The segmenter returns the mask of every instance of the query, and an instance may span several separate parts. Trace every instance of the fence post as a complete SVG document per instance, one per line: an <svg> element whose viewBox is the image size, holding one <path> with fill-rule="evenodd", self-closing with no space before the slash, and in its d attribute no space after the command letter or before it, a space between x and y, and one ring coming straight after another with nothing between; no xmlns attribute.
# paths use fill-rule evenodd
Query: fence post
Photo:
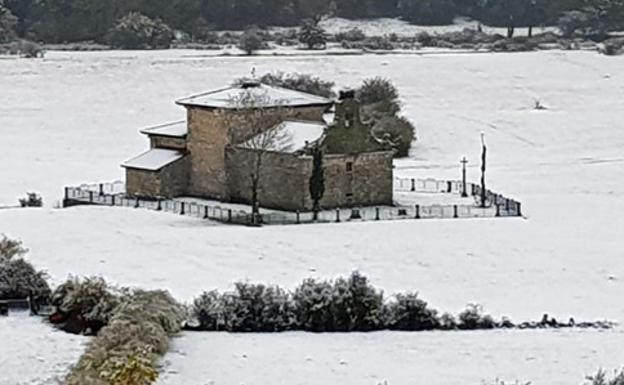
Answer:
<svg viewBox="0 0 624 385"><path fill-rule="evenodd" d="M380 211L379 207L376 207L375 210L376 214L375 212L375 220L380 220Z"/></svg>
<svg viewBox="0 0 624 385"><path fill-rule="evenodd" d="M300 224L300 212L298 209L296 212L296 224Z"/></svg>
<svg viewBox="0 0 624 385"><path fill-rule="evenodd" d="M111 201L111 206L115 206L115 195L112 195L111 198L112 198Z"/></svg>
<svg viewBox="0 0 624 385"><path fill-rule="evenodd" d="M64 194L65 200L68 200L69 198L69 187L65 187L64 190Z"/></svg>
<svg viewBox="0 0 624 385"><path fill-rule="evenodd" d="M180 202L181 204L180 215L185 215L185 202Z"/></svg>
<svg viewBox="0 0 624 385"><path fill-rule="evenodd" d="M420 205L416 204L415 207L415 219L419 219L421 218L420 213Z"/></svg>
<svg viewBox="0 0 624 385"><path fill-rule="evenodd" d="M203 218L206 219L210 218L209 217L209 210L208 206L204 206L204 214Z"/></svg>
<svg viewBox="0 0 624 385"><path fill-rule="evenodd" d="M89 191L89 202L92 203L93 203L93 191Z"/></svg>
<svg viewBox="0 0 624 385"><path fill-rule="evenodd" d="M500 217L500 205L496 204L495 203L496 211L496 217Z"/></svg>
<svg viewBox="0 0 624 385"><path fill-rule="evenodd" d="M99 196L103 196L104 194L103 187L103 183L100 183L99 186Z"/></svg>
<svg viewBox="0 0 624 385"><path fill-rule="evenodd" d="M158 211L162 211L162 201L163 200L159 199L157 201L157 206L156 210Z"/></svg>
<svg viewBox="0 0 624 385"><path fill-rule="evenodd" d="M519 202L517 202L517 216L522 216L521 207L521 203Z"/></svg>
<svg viewBox="0 0 624 385"><path fill-rule="evenodd" d="M416 191L416 179L412 178L412 187L410 191Z"/></svg>
<svg viewBox="0 0 624 385"><path fill-rule="evenodd" d="M340 222L340 210L338 209L336 209L336 218L335 222L338 222L336 223Z"/></svg>
<svg viewBox="0 0 624 385"><path fill-rule="evenodd" d="M231 222L232 220L232 210L230 209L228 209L228 222Z"/></svg>
<svg viewBox="0 0 624 385"><path fill-rule="evenodd" d="M454 209L454 218L458 218L458 205L455 204L453 207Z"/></svg>
<svg viewBox="0 0 624 385"><path fill-rule="evenodd" d="M447 193L452 193L452 183L451 181L447 181Z"/></svg>
<svg viewBox="0 0 624 385"><path fill-rule="evenodd" d="M471 194L472 196L476 195L475 192L476 192L475 189L476 191L476 186L475 184L471 184Z"/></svg>
<svg viewBox="0 0 624 385"><path fill-rule="evenodd" d="M510 201L507 197L506 199L505 206L506 211L509 212L510 208Z"/></svg>

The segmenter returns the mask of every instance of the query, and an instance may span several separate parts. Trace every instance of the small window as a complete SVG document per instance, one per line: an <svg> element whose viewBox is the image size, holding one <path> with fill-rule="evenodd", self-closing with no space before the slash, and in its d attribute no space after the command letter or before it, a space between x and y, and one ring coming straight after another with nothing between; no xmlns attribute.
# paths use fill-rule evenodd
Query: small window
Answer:
<svg viewBox="0 0 624 385"><path fill-rule="evenodd" d="M348 172L352 172L353 170L353 162L347 162L346 165L346 171Z"/></svg>
<svg viewBox="0 0 624 385"><path fill-rule="evenodd" d="M353 194L351 193L347 193L346 195L346 199L348 204L352 204L353 202Z"/></svg>

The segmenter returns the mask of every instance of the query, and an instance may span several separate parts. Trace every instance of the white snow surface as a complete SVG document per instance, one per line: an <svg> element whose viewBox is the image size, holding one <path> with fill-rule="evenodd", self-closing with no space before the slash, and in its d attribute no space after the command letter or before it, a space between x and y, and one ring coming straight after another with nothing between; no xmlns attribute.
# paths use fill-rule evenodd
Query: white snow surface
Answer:
<svg viewBox="0 0 624 385"><path fill-rule="evenodd" d="M260 83L256 84L248 88L238 85L215 90L175 101L179 104L185 105L216 108L271 107L291 107L324 104L330 104L331 101L322 97L292 90Z"/></svg>
<svg viewBox="0 0 624 385"><path fill-rule="evenodd" d="M165 166L174 162L185 156L180 151L157 148L152 148L138 156L123 163L122 167L154 171L159 170Z"/></svg>
<svg viewBox="0 0 624 385"><path fill-rule="evenodd" d="M0 317L0 385L46 385L57 384L67 372L70 365L76 363L83 350L88 338L70 334L54 329L51 325L44 323L41 318L13 314L8 317Z"/></svg>
<svg viewBox="0 0 624 385"><path fill-rule="evenodd" d="M173 137L183 137L187 135L188 128L185 120L175 122L163 124L143 129L140 132L147 135L153 135Z"/></svg>
<svg viewBox="0 0 624 385"><path fill-rule="evenodd" d="M566 385L581 384L586 375L594 374L599 367L616 368L624 362L624 351L621 347L622 333L570 330L546 331L542 330L522 331L433 332L408 333L396 332L317 334L297 333L269 334L187 333L173 340L171 351L164 360L162 374L156 385L203 384L237 385L241 384L320 385L335 383L346 385L410 384L425 385L466 385L493 384L497 378L508 384L525 384L530 381L532 385Z"/></svg>
<svg viewBox="0 0 624 385"><path fill-rule="evenodd" d="M624 244L621 235L624 224L624 132L624 57L607 57L588 52L544 52L509 54L473 54L370 56L213 58L190 51L48 53L44 60L0 59L0 149L4 160L0 169L0 205L12 205L28 191L40 191L48 205L42 209L0 209L0 232L23 240L35 265L48 271L54 283L62 282L69 274L102 275L116 284L169 289L177 299L188 301L203 290L231 288L234 281L242 279L280 284L292 288L307 277L334 277L359 269L387 293L416 289L434 308L457 313L469 302L480 302L493 316L508 315L514 320L539 319L544 312L563 320L572 315L577 321L599 319L624 320ZM383 75L398 85L405 115L416 123L418 140L409 159L395 161L396 176L459 179L461 156L469 157L469 180L479 180L480 133L484 131L488 147L487 187L521 201L527 219L423 220L253 228L226 226L170 214L128 208L82 207L60 210L50 208L66 185L123 178L120 162L145 148L145 139L136 128L184 118L184 110L171 102L178 96L215 88L254 69L259 73L278 70L312 73L346 87L356 86L364 78ZM609 346L624 344L620 328L606 333L591 331L581 334L532 334L489 335L473 341L488 360L448 360L423 357L429 368L421 379L423 364L398 360L401 354L425 356L416 345L397 345L392 334L361 336L362 344L330 336L308 335L302 345L310 344L330 358L356 351L369 338L381 338L358 365L351 355L342 375L359 378L358 366L387 367L399 375L420 379L406 383L429 383L428 372L456 380L483 364L483 373L469 377L490 380L499 373L507 380L576 379L600 366L611 370L624 362ZM277 335L265 342L241 334L250 351L275 344L275 349L261 351L284 356L284 365L271 382L317 381L314 368L304 372L296 355L291 360ZM226 350L233 340L208 334L196 344L180 342L181 351ZM232 373L248 367L231 357L232 362L211 368L217 381L227 369L235 379L251 373ZM456 334L441 335L430 344L455 355ZM317 366L320 379L337 374L326 366ZM193 376L198 367L179 368L181 375ZM548 110L533 110L536 99ZM587 350L588 360L572 355ZM391 377L384 371L375 371L376 376ZM568 339L583 345L567 344Z"/></svg>
<svg viewBox="0 0 624 385"><path fill-rule="evenodd" d="M327 126L322 123L303 121L293 121L289 120L281 123L271 129L278 131L274 133L268 133L270 136L277 139L271 142L266 146L262 147L269 151L290 152L295 152L306 148L309 144L314 142L321 138ZM264 142L262 137L268 135L265 133L261 133L255 138L250 139L250 141L242 144L241 147L258 148L255 144Z"/></svg>
<svg viewBox="0 0 624 385"><path fill-rule="evenodd" d="M324 28L328 33L333 34L342 32L346 32L355 28L359 29L367 36L383 36L394 34L401 36L413 36L420 32L426 32L432 34L437 34L449 32L457 32L467 28L475 30L478 28L478 22L461 18L456 19L455 23L450 25L430 26L410 24L409 22L395 18L386 18L353 20L341 18L328 18L320 22L320 26ZM496 33L506 36L507 31L506 28L502 28L482 26L482 30L487 33ZM557 30L553 27L542 27L534 29L536 33ZM528 32L528 28L517 28L515 32L519 35L526 35Z"/></svg>

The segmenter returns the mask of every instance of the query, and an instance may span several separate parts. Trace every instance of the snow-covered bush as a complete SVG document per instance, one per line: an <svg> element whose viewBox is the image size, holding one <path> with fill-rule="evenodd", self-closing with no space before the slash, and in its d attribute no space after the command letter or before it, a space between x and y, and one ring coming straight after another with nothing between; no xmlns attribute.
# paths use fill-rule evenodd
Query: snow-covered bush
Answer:
<svg viewBox="0 0 624 385"><path fill-rule="evenodd" d="M458 328L464 330L488 329L492 329L496 327L496 323L493 318L489 315L484 315L482 306L475 304L470 304L464 311L459 314Z"/></svg>
<svg viewBox="0 0 624 385"><path fill-rule="evenodd" d="M225 313L226 330L234 332L273 332L287 330L293 326L295 318L290 298L287 292L276 286L269 286L239 282L235 284L235 292L223 294L222 300Z"/></svg>
<svg viewBox="0 0 624 385"><path fill-rule="evenodd" d="M395 157L408 157L412 142L415 138L415 127L407 118L400 116L384 116L376 122L373 128L375 134L378 138L390 141L393 145L396 151Z"/></svg>
<svg viewBox="0 0 624 385"><path fill-rule="evenodd" d="M22 258L27 252L20 241L12 240L3 235L0 237L0 299L18 299L25 298L30 296L32 300L39 302L47 302L49 296L51 291L45 279L46 275L44 272L38 271L28 262Z"/></svg>
<svg viewBox="0 0 624 385"><path fill-rule="evenodd" d="M248 55L252 55L257 51L261 49L266 48L266 44L263 42L262 38L259 33L256 29L247 29L240 37L238 47L242 50Z"/></svg>
<svg viewBox="0 0 624 385"><path fill-rule="evenodd" d="M328 331L367 331L376 330L382 328L383 293L377 290L371 285L366 277L358 272L353 272L349 278L339 278L333 282L323 281L319 282L309 279L304 281L295 291L293 298L298 325L304 330L319 332Z"/></svg>
<svg viewBox="0 0 624 385"><path fill-rule="evenodd" d="M608 378L606 370L599 370L596 374L587 377L588 385L624 385L624 370L619 370L621 371L615 373L613 378Z"/></svg>
<svg viewBox="0 0 624 385"><path fill-rule="evenodd" d="M156 365L159 358L167 351L170 337L180 331L182 323L186 317L186 312L183 306L177 303L166 291L144 291L138 290L124 294L110 321L109 325L103 328L94 339L90 341L85 352L66 379L65 385L82 385L87 384L108 385L151 384L157 377Z"/></svg>
<svg viewBox="0 0 624 385"><path fill-rule="evenodd" d="M51 297L51 304L56 308L56 314L51 318L54 323L62 324L62 328L68 332L79 333L96 334L99 330L110 322L115 309L120 304L120 295L101 278L97 277L83 278L71 278L56 288Z"/></svg>
<svg viewBox="0 0 624 385"><path fill-rule="evenodd" d="M23 198L19 199L20 206L23 207L42 207L43 205L43 200L41 196L39 194L35 193L29 192L25 198Z"/></svg>
<svg viewBox="0 0 624 385"><path fill-rule="evenodd" d="M418 293L409 293L405 294L397 294L395 300L387 304L384 311L385 315L384 320L386 327L391 330L417 331L424 330L432 330L440 327L440 323L437 317L437 311L428 307L426 302L418 297Z"/></svg>
<svg viewBox="0 0 624 385"><path fill-rule="evenodd" d="M327 281L317 281L313 279L306 279L295 291L293 295L293 299L296 317L298 326L304 330L317 332L335 331L333 312L332 314L333 294L334 292L332 283Z"/></svg>
<svg viewBox="0 0 624 385"><path fill-rule="evenodd" d="M120 19L109 33L107 37L109 44L116 48L127 49L151 49L168 48L173 40L173 33L170 27L158 19L154 20L144 15L137 12L131 12Z"/></svg>
<svg viewBox="0 0 624 385"><path fill-rule="evenodd" d="M199 322L198 328L201 330L214 331L225 330L226 326L225 321L225 311L224 302L221 294L214 290L212 291L203 293L195 300L191 309L191 314L193 318Z"/></svg>
<svg viewBox="0 0 624 385"><path fill-rule="evenodd" d="M344 41L348 41L352 42L357 41L362 41L366 39L366 35L365 34L361 29L357 28L353 28L349 30L344 32L340 32L335 34L335 40L339 42Z"/></svg>

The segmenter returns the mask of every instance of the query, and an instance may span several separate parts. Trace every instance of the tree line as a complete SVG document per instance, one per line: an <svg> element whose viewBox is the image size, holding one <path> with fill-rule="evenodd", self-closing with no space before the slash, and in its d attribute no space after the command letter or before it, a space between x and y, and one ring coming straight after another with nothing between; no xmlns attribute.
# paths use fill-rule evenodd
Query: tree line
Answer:
<svg viewBox="0 0 624 385"><path fill-rule="evenodd" d="M624 24L624 0L0 0L0 34L8 34L10 29L17 37L52 43L87 41L104 42L111 30L121 18L131 13L136 12L163 23L172 29L182 31L193 37L207 30L244 29L250 26L297 26L307 19L318 19L328 15L352 19L360 18L399 17L418 24L448 24L457 16L467 16L492 26L514 28L556 24L564 15L572 12L573 22L590 22L602 29L610 30L622 28Z"/></svg>

